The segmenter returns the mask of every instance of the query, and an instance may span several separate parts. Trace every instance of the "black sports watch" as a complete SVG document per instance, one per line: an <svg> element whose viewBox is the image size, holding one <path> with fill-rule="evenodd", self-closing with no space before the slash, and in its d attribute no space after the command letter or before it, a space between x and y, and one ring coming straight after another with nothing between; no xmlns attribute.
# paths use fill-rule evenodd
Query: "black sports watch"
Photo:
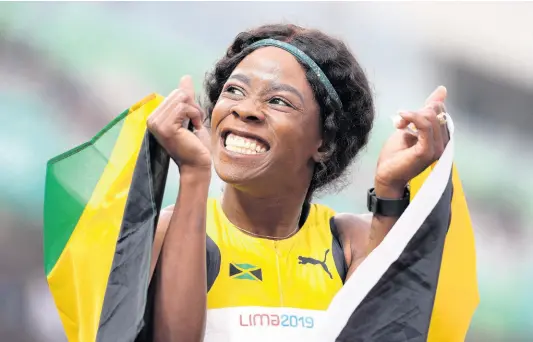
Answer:
<svg viewBox="0 0 533 342"><path fill-rule="evenodd" d="M410 202L410 192L409 187L405 187L403 198L399 199L392 199L380 198L376 196L375 192L375 188L369 189L367 195L367 207L369 211L376 215L384 216L389 217L400 217L408 206Z"/></svg>

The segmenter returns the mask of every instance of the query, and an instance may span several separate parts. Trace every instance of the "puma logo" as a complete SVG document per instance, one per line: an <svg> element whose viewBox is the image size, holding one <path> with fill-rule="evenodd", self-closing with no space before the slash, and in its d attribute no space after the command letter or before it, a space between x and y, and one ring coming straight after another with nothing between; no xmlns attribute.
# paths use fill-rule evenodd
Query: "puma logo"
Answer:
<svg viewBox="0 0 533 342"><path fill-rule="evenodd" d="M306 264L317 265L321 265L324 271L328 274L331 279L333 279L333 277L328 268L326 264L326 259L328 254L330 250L328 248L325 252L324 259L325 260L321 261L317 259L309 257L298 256L299 264L305 265Z"/></svg>

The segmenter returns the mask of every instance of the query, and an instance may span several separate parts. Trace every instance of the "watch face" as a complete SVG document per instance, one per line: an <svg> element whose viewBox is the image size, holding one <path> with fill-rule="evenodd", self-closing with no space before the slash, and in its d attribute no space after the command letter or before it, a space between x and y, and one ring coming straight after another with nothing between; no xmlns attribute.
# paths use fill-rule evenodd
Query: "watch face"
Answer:
<svg viewBox="0 0 533 342"><path fill-rule="evenodd" d="M370 188L367 193L367 210L375 214L376 202L377 198L375 196L374 192L374 188Z"/></svg>

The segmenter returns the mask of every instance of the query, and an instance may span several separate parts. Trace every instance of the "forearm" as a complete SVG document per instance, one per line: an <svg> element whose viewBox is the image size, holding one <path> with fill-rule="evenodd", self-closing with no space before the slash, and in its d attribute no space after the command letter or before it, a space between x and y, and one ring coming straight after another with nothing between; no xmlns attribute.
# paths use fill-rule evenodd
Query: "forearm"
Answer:
<svg viewBox="0 0 533 342"><path fill-rule="evenodd" d="M197 174L182 174L178 196L162 249L155 302L154 338L156 342L196 342L202 340L205 326L206 306L206 211L210 174Z"/></svg>
<svg viewBox="0 0 533 342"><path fill-rule="evenodd" d="M369 239L367 247L366 255L370 254L383 240L388 233L400 217L390 217L379 215L373 215L370 228ZM404 189L396 189L387 187L383 187L376 185L375 190L376 196L380 198L395 199L399 199L403 197L404 193Z"/></svg>

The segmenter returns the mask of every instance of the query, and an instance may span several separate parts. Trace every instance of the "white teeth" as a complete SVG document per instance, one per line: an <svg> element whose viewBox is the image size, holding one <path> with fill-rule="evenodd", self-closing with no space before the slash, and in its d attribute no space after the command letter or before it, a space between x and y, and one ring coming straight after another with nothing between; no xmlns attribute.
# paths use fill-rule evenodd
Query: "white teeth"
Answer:
<svg viewBox="0 0 533 342"><path fill-rule="evenodd" d="M226 136L225 143L226 149L230 150L230 151L239 153L244 154L255 154L262 153L266 152L266 147L260 142L254 139L238 136L232 133L231 133Z"/></svg>

